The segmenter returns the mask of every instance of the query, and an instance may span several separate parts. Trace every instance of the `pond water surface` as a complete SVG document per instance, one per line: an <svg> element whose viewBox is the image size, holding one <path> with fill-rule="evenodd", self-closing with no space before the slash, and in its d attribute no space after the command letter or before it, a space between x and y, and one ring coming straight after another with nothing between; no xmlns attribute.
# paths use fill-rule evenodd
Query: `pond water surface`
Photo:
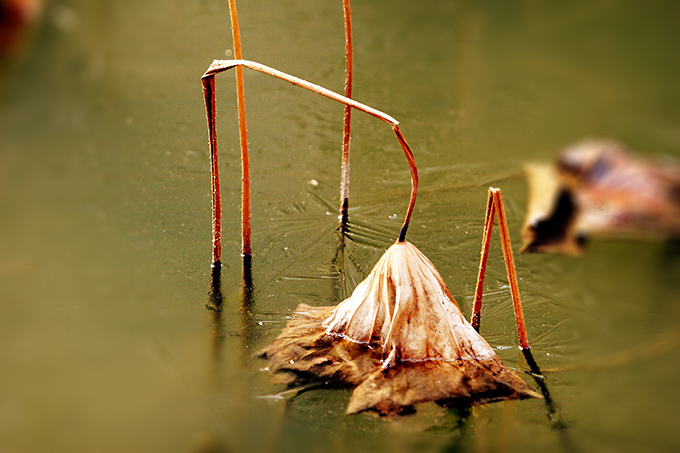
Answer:
<svg viewBox="0 0 680 453"><path fill-rule="evenodd" d="M226 0L120 2L52 1L24 54L4 69L0 112L0 448L3 452L370 451L578 451L611 452L678 451L680 422L680 248L675 241L593 241L582 258L542 255L515 256L532 350L546 377L555 412L540 400L498 403L457 411L424 404L415 415L389 421L369 415L344 416L349 390L315 389L284 400L261 397L279 392L256 352L276 337L298 304L334 305L346 296L396 238L408 199L409 175L405 159L388 126L359 112L353 118L351 208L352 240L336 266L342 106L262 75L245 72L253 183L253 291L245 307L241 284L238 144L233 73L217 77L224 221L223 310L220 320L207 308L210 274L210 183L206 128L200 77L214 58L227 58L231 44ZM421 176L421 189L408 236L435 264L468 317L479 255L487 186L502 187L515 250L528 198L521 164L531 160L549 161L561 147L586 137L609 137L625 142L646 156L680 157L680 6L674 1L618 2L607 0L555 2L386 1L354 1L355 98L396 117L415 154ZM341 1L254 1L239 3L244 56L341 92L344 81ZM496 238L491 251L481 332L509 367L527 370L517 342L500 245Z"/></svg>

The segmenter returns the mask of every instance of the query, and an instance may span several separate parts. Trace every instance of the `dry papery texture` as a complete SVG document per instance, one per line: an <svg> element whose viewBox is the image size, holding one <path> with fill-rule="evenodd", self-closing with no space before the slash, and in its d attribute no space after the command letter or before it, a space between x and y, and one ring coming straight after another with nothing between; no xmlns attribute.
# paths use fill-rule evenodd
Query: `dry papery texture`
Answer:
<svg viewBox="0 0 680 453"><path fill-rule="evenodd" d="M469 324L432 263L412 244L402 240L391 246L380 259L366 279L360 283L350 297L335 307L313 307L301 304L279 337L262 352L262 356L269 359L274 382L293 386L315 381L337 386L356 387L347 408L349 414L370 410L385 415L412 413L416 404L431 401L447 405L471 405L500 400L540 397L515 371L506 368L490 346Z"/></svg>

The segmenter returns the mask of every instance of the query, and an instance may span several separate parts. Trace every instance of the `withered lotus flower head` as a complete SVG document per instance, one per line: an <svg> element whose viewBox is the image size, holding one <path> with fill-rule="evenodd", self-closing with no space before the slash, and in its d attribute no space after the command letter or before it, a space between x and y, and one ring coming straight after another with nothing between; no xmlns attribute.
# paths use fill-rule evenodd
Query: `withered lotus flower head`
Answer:
<svg viewBox="0 0 680 453"><path fill-rule="evenodd" d="M336 307L332 315L322 322L327 334L358 344L378 346L382 351L382 365L355 389L347 409L348 414L371 409L384 414L407 412L415 404L428 401L461 405L478 404L497 400L539 397L515 372L506 368L490 346L465 318L439 273L429 259L412 244L406 241L398 241L387 250L364 281L359 284L351 296Z"/></svg>
<svg viewBox="0 0 680 453"><path fill-rule="evenodd" d="M406 215L396 243L389 248L366 279L355 290L352 296L336 307L313 307L301 304L284 330L260 355L269 359L274 381L293 385L308 382L321 382L332 385L356 387L347 410L349 414L373 409L382 414L407 413L415 404L429 401L469 405L504 399L539 397L515 372L504 367L492 349L478 333L483 277L494 215L498 214L503 246L522 348L528 352L528 346L500 194L499 189L490 189L472 326L466 321L435 267L419 250L405 239L417 195L418 176L413 154L394 118L373 108L319 86L258 63L246 60L215 60L203 76L211 153L213 187L213 264L219 265L221 253L221 223L215 118L215 75L226 70L245 67L288 82L369 114L391 125L407 159L411 175L411 193Z"/></svg>
<svg viewBox="0 0 680 453"><path fill-rule="evenodd" d="M333 314L322 323L329 335L337 335L358 343L382 345L384 354L388 356L382 366L386 368L399 362L416 361L431 359L454 360L462 358L492 360L497 358L493 350L464 317L458 305L453 298L439 273L427 257L411 243L404 241L393 244L384 254L364 281L360 283L350 297L338 305Z"/></svg>
<svg viewBox="0 0 680 453"><path fill-rule="evenodd" d="M347 408L349 414L370 410L383 414L400 414L410 412L416 404L431 401L449 405L472 405L501 400L539 397L516 372L505 367L494 351L478 332L483 277L494 212L498 212L502 239L522 348L528 353L528 346L500 194L497 190L490 194L473 319L475 327L466 320L439 273L429 259L408 241L400 240L389 247L366 278L356 288L351 296L335 307L313 307L301 304L284 330L262 353L262 357L269 358L275 382L297 385L313 381L355 388Z"/></svg>
<svg viewBox="0 0 680 453"><path fill-rule="evenodd" d="M486 215L480 270L476 290L472 324L468 323L433 264L414 246L406 241L405 237L416 200L418 176L413 154L393 117L352 99L352 44L349 0L344 0L346 55L346 75L345 96L256 62L242 59L240 36L235 1L229 0L235 60L214 60L202 78L208 128L211 167L213 244L212 255L216 313L220 313L219 275L221 267L221 201L217 147L215 75L235 68L242 165L242 253L244 260L244 289L250 288L250 186L247 129L245 117L245 95L242 71L246 68L277 78L345 105L341 194L341 233L347 232L350 114L354 108L390 124L407 159L411 176L411 194L405 218L396 243L388 249L365 280L359 284L351 296L336 307L316 307L300 304L284 330L260 355L269 359L274 381L292 385L309 382L356 387L347 409L349 414L373 409L382 414L398 414L410 411L415 404L428 401L469 405L504 399L539 397L515 372L504 367L492 349L478 333L483 282L494 215L498 214L502 241L521 345L527 355L529 350L500 193L499 189L490 189Z"/></svg>

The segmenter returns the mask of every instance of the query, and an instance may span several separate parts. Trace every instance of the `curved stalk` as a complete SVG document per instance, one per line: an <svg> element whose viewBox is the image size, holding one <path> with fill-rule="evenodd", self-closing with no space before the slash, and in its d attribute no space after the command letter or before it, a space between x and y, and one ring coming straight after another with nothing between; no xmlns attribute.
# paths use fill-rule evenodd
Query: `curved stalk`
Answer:
<svg viewBox="0 0 680 453"><path fill-rule="evenodd" d="M412 152L397 124L393 125L393 129L403 149L408 162L411 178L411 195L404 222L400 231L398 242L404 242L407 230L410 223L410 219L415 205L418 186L418 175L414 157Z"/></svg>
<svg viewBox="0 0 680 453"><path fill-rule="evenodd" d="M369 106L346 97L320 86L259 63L247 60L214 60L202 77L204 86L209 85L214 86L214 75L236 67L246 67L252 70L263 73L308 90L366 113L391 125L404 152L407 159L411 176L411 195L404 222L401 228L398 240L400 242L405 241L405 237L416 200L418 183L418 174L413 154L398 126L399 122L389 115ZM214 115L208 115L209 129L211 137L215 136ZM206 95L206 110L214 112L214 95L210 100L212 104L208 105L209 99ZM211 139L210 143L211 149L211 156L217 154L217 141Z"/></svg>

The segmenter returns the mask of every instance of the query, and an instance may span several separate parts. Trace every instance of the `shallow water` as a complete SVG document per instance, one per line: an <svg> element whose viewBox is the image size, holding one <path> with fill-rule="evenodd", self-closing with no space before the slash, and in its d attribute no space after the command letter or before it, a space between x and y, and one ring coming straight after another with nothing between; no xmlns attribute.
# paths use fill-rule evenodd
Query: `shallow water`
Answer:
<svg viewBox="0 0 680 453"><path fill-rule="evenodd" d="M335 264L342 106L261 75L245 72L253 172L253 295L245 311L242 306L239 219L240 176L233 74L217 76L225 239L222 278L225 306L219 324L207 308L210 271L210 203L207 137L199 77L214 58L224 58L230 43L226 1L52 2L28 49L4 74L0 119L0 450L10 452L205 451L210 445L236 451L670 451L680 449L677 382L680 377L680 250L676 242L593 241L583 259L540 255L516 256L530 342L558 411L549 417L545 401L505 402L455 412L425 404L416 415L388 422L368 415L344 416L350 391L315 389L284 400L260 397L283 390L270 384L265 362L254 355L280 332L297 304L337 304L367 272L396 237L409 195L407 164L388 126L360 113L353 115L351 213L354 234L339 271ZM408 238L434 263L469 317L488 185L502 187L514 245L518 247L527 194L520 167L526 160L550 160L562 146L588 136L614 137L647 155L680 157L680 53L680 8L673 2L574 1L551 5L535 2L354 2L355 98L397 117L418 161L422 185ZM343 40L340 1L241 2L239 8L245 56L336 90L343 90ZM509 367L528 369L516 347L516 332L498 240L492 248L481 331Z"/></svg>

